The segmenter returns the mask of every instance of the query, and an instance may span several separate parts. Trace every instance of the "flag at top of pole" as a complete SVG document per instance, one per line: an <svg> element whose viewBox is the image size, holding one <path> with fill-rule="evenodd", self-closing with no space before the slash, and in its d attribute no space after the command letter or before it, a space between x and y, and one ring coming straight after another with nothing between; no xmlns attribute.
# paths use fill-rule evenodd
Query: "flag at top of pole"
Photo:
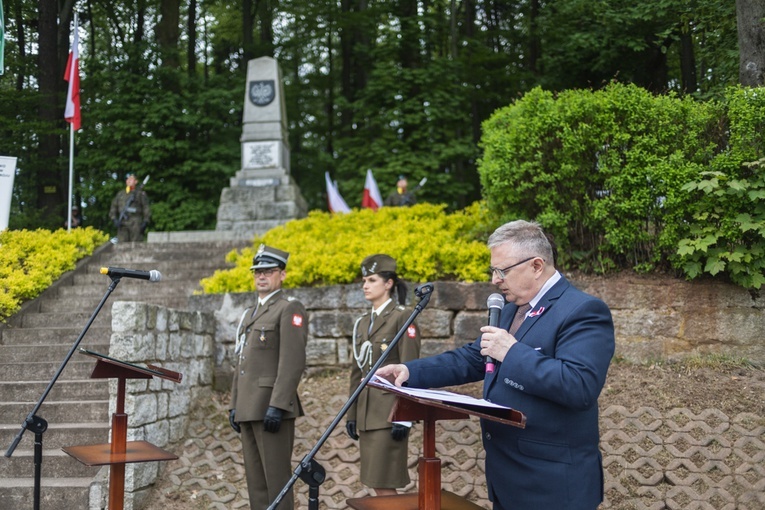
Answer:
<svg viewBox="0 0 765 510"><path fill-rule="evenodd" d="M378 186L373 176L371 169L367 170L365 185L363 192L362 203L361 208L370 208L376 211L383 205L383 203Z"/></svg>
<svg viewBox="0 0 765 510"><path fill-rule="evenodd" d="M346 213L350 212L350 209L331 180L328 172L325 172L325 177L328 201L328 208L331 213Z"/></svg>
<svg viewBox="0 0 765 510"><path fill-rule="evenodd" d="M68 89L66 99L66 104L64 116L65 120L71 124L73 130L79 130L81 126L80 99L79 57L79 52L78 48L79 44L78 15L76 12L74 18L74 30L72 46L68 59L64 78L68 83Z"/></svg>

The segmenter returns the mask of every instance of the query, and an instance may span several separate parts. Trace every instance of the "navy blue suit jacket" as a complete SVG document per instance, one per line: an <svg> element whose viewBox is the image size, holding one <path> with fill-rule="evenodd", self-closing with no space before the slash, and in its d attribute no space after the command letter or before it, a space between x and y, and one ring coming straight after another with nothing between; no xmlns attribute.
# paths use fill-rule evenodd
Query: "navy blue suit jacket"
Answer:
<svg viewBox="0 0 765 510"><path fill-rule="evenodd" d="M455 350L405 363L410 372L409 387L436 388L484 380L483 394L486 400L511 407L524 413L527 418L525 429L481 419L489 497L497 510L595 509L603 499L602 457L599 450L598 397L606 379L607 371L615 349L614 327L610 311L604 302L577 289L562 277L540 300L515 335L519 343L512 346L493 374L485 374L484 358L480 353L480 339ZM517 308L515 304L507 304L500 315L500 327L508 329Z"/></svg>

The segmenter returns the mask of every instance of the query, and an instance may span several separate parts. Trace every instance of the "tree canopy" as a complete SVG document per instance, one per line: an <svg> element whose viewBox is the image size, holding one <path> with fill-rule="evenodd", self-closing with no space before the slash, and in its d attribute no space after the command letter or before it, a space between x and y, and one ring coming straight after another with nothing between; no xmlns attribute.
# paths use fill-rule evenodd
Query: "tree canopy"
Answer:
<svg viewBox="0 0 765 510"><path fill-rule="evenodd" d="M247 61L262 56L276 57L283 70L291 151L291 171L312 208L325 208L323 172L330 172L351 207L359 204L366 170L372 168L384 195L395 185L397 175L406 174L412 183L428 177L419 199L460 208L481 196L477 167L482 121L537 86L554 92L575 88L601 89L614 80L638 85L656 94L670 92L702 98L718 97L725 86L739 82L741 66L756 65L759 24L750 22L756 2L744 0L659 0L648 2L565 0L339 0L285 0L232 2L225 0L5 0L5 72L0 78L0 154L19 157L10 228L59 227L66 215L69 133L63 115L66 83L62 78L71 41L73 13L79 12L82 128L75 136L75 197L84 206L85 223L108 230L108 204L129 171L152 176L146 189L153 203L154 230L213 229L221 190L240 166L239 143ZM742 39L736 19L747 22L747 37Z"/></svg>

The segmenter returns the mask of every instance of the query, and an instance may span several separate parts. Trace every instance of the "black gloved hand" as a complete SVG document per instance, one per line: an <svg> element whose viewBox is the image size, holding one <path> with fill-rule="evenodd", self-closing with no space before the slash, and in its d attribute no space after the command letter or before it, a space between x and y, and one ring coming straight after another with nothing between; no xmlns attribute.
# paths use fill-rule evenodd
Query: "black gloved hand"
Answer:
<svg viewBox="0 0 765 510"><path fill-rule="evenodd" d="M354 440L358 440L359 436L357 432L357 422L354 420L348 420L346 423L346 431L350 438Z"/></svg>
<svg viewBox="0 0 765 510"><path fill-rule="evenodd" d="M408 435L409 431L409 427L399 424L394 423L392 426L391 433L392 438L396 441L401 441L405 439Z"/></svg>
<svg viewBox="0 0 765 510"><path fill-rule="evenodd" d="M264 418L264 428L266 432L275 433L279 430L282 419L283 411L280 409L269 405Z"/></svg>
<svg viewBox="0 0 765 510"><path fill-rule="evenodd" d="M236 410L232 408L229 412L229 421L232 428L235 432L240 433L241 433L241 429L239 424L236 420Z"/></svg>

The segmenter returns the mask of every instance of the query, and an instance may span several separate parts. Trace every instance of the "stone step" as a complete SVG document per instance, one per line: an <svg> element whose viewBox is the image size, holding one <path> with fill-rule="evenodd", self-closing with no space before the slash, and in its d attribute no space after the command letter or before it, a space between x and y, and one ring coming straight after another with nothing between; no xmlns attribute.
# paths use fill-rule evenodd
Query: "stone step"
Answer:
<svg viewBox="0 0 765 510"><path fill-rule="evenodd" d="M247 242L207 242L203 243L174 243L170 244L158 243L148 243L135 246L128 250L122 250L118 249L112 252L103 254L98 263L114 266L121 264L133 264L154 263L162 261L177 261L181 262L217 258L223 261L229 251L252 245Z"/></svg>
<svg viewBox="0 0 765 510"><path fill-rule="evenodd" d="M101 467L95 466L88 466L80 462L60 449L45 448L46 439L44 434L41 470L42 476L48 478L55 477L59 478L84 477L93 478ZM35 470L33 449L26 450L17 448L11 457L0 461L0 479L33 477ZM0 508L4 508L0 503Z"/></svg>
<svg viewBox="0 0 765 510"><path fill-rule="evenodd" d="M75 399L86 400L101 400L109 398L108 383L99 379L71 380L59 380L52 387L47 399L51 401L62 401ZM0 402L11 402L38 401L50 381L5 381L0 383Z"/></svg>
<svg viewBox="0 0 765 510"><path fill-rule="evenodd" d="M43 447L53 449L59 449L63 447L81 445L108 443L110 426L108 422L100 423L57 423L48 421L45 416L40 416L48 422L48 428L43 434ZM20 429L23 419L17 424L0 423L0 445L11 445ZM35 434L26 429L17 448L34 449Z"/></svg>
<svg viewBox="0 0 765 510"><path fill-rule="evenodd" d="M80 325L85 326L92 315L93 311L88 312L51 312L25 313L17 327L30 328L44 328L54 326L73 326ZM105 306L95 318L91 326L111 327L111 310Z"/></svg>
<svg viewBox="0 0 765 510"><path fill-rule="evenodd" d="M57 362L38 362L16 363L0 363L0 381L14 381L51 379L59 368L63 360L63 355L61 360ZM58 380L86 379L89 378L93 371L95 365L95 361L88 357L86 361L80 361L84 358L78 353L67 364ZM0 346L0 354L3 350Z"/></svg>
<svg viewBox="0 0 765 510"><path fill-rule="evenodd" d="M53 327L28 329L24 328L8 328L0 331L0 344L7 346L30 347L45 345L72 345L82 333L87 322L71 327ZM109 343L111 335L111 325L107 326L91 326L85 334L82 340L82 344ZM28 359L28 361L48 361L49 357L43 360ZM12 361L3 356L2 361Z"/></svg>
<svg viewBox="0 0 765 510"><path fill-rule="evenodd" d="M39 304L40 308L40 313L64 313L72 309L84 311L87 310L88 319L92 315L100 301L101 297L84 296L60 298L55 296L41 299ZM182 292L174 296L163 296L155 297L151 295L146 295L140 299L126 298L109 298L102 308L97 317L99 317L103 314L111 313L112 304L116 301L137 301L158 304L171 308L180 309L185 309L188 304L188 297L191 293L191 290L188 293ZM86 321L81 324L84 327Z"/></svg>
<svg viewBox="0 0 765 510"><path fill-rule="evenodd" d="M144 300L157 297L172 297L182 293L191 293L194 289L200 288L198 282L188 282L183 280L154 282L132 279L124 279L110 295L110 301L125 300L146 302ZM102 295L106 287L98 285L80 285L82 286L61 287L56 290L59 298L77 297Z"/></svg>
<svg viewBox="0 0 765 510"><path fill-rule="evenodd" d="M6 345L0 346L0 358L8 363L47 362L54 362L62 363L72 346L68 344L54 345L56 344L43 344L31 346L23 344L17 345ZM109 340L108 338L97 341L88 341L87 337L81 342L79 347L87 348L97 352L106 354L109 350ZM84 356L76 351L69 361L84 361ZM93 358L86 358L93 362Z"/></svg>
<svg viewBox="0 0 765 510"><path fill-rule="evenodd" d="M202 268L184 268L180 271L178 265L165 269L160 265L144 268L132 267L128 268L147 271L156 270L161 273L161 279L159 283L170 281L175 281L198 282L202 279L211 276L217 269L221 269L221 263L210 263ZM73 277L73 286L94 285L109 285L111 278L98 272L99 268L95 268L92 272L78 274ZM119 285L124 284L128 278L123 278Z"/></svg>
<svg viewBox="0 0 765 510"><path fill-rule="evenodd" d="M87 509L89 505L89 488L93 480L92 476L82 478L42 478L40 485L40 508L47 510L64 510ZM33 507L34 493L34 477L26 478L16 478L0 479L0 509L14 510Z"/></svg>
<svg viewBox="0 0 765 510"><path fill-rule="evenodd" d="M100 381L107 390L105 400L81 400L57 401L50 397L43 403L36 414L50 423L69 423L78 422L101 423L109 421L108 382ZM36 401L12 402L0 402L0 415L5 423L17 423L21 425L41 397L41 392ZM57 385L62 381L58 380Z"/></svg>

